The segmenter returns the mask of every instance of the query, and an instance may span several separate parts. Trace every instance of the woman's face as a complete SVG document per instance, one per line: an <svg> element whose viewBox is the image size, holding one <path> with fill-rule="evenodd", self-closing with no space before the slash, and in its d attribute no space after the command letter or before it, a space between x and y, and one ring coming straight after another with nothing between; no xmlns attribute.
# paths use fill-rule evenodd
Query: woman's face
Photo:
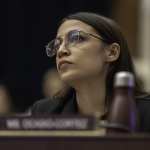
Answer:
<svg viewBox="0 0 150 150"><path fill-rule="evenodd" d="M105 54L104 46L103 42L99 39L84 33L88 33L99 36L100 37L96 31L92 27L85 23L77 20L67 20L60 26L57 33L57 37L62 39L62 42L57 52L56 59L57 68L60 75L61 79L69 83L69 82L73 82L77 80L79 81L82 80L91 79L97 77L104 76L106 67ZM82 31L80 36L76 36L78 35L76 34L71 34L72 32L74 33L74 29L76 32L77 30ZM75 42L75 44L70 43L70 41L73 42L77 40L78 38L78 42Z"/></svg>

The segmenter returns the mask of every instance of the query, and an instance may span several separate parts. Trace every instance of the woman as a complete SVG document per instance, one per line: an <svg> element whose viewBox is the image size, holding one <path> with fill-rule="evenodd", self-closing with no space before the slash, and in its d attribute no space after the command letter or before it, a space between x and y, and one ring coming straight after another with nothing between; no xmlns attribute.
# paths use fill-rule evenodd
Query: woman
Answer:
<svg viewBox="0 0 150 150"><path fill-rule="evenodd" d="M108 112L111 100L113 88L113 79L116 72L123 71L128 71L134 74L136 81L135 91L137 106L140 112L141 121L140 130L143 131L150 131L150 113L149 109L150 105L148 102L149 97L144 95L143 94L138 86L137 81L127 43L118 26L115 22L108 18L101 16L97 14L85 12L80 12L68 16L62 20L58 29L57 34L55 39L50 42L47 46L47 54L51 57L56 55L56 59L57 69L60 76L63 81L70 87L67 94L65 94L61 91L51 100L44 100L36 102L31 109L32 114L58 113L56 114L71 113L77 113L87 115L95 115L103 119L107 119L107 112Z"/></svg>

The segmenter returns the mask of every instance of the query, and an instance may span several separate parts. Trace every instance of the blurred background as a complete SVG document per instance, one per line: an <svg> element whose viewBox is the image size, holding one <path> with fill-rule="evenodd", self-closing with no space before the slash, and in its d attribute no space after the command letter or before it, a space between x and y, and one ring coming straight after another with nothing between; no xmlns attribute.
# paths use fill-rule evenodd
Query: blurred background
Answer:
<svg viewBox="0 0 150 150"><path fill-rule="evenodd" d="M143 84L143 87L148 91L150 91L150 67L148 67L150 64L150 0L8 0L6 1L1 1L1 33L2 41L1 39L0 60L0 105L3 105L2 113L11 112L23 112L36 101L44 97L50 96L46 90L50 88L46 82L49 82L52 75L49 76L50 71L54 69L55 62L56 61L47 57L44 48L48 41L54 38L56 31L58 22L67 15L79 11L90 11L102 14L102 15L107 16L115 20L121 27L128 41L139 78Z"/></svg>

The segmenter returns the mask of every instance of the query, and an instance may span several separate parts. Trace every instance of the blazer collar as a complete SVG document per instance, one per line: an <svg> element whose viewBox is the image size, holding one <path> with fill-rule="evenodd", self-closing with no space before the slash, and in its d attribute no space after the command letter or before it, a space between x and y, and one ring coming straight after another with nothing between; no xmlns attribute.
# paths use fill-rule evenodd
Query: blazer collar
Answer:
<svg viewBox="0 0 150 150"><path fill-rule="evenodd" d="M64 107L62 111L62 114L66 114L71 113L69 114L73 113L71 114L77 114L78 110L77 108L77 104L75 94L74 94L70 100L66 102L66 105L65 103Z"/></svg>

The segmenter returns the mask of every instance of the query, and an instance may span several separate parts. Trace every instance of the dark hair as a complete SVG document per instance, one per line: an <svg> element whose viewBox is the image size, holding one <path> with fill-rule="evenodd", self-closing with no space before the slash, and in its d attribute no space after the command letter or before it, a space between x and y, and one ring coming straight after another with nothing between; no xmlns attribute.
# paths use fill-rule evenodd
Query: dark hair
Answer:
<svg viewBox="0 0 150 150"><path fill-rule="evenodd" d="M114 75L118 72L121 71L128 71L132 73L134 75L135 79L135 94L138 95L140 94L140 88L137 82L136 74L135 73L133 63L131 57L129 48L126 40L123 34L122 33L120 28L117 23L116 23L112 20L106 17L102 16L98 14L86 12L77 12L79 13L72 14L64 18L61 22L61 24L67 20L74 19L81 21L93 27L104 40L106 44L111 44L115 42L119 44L120 46L120 54L119 58L115 61L111 63L110 63L108 71L106 78L106 90L107 100L110 101L110 97L112 96L113 88Z"/></svg>

